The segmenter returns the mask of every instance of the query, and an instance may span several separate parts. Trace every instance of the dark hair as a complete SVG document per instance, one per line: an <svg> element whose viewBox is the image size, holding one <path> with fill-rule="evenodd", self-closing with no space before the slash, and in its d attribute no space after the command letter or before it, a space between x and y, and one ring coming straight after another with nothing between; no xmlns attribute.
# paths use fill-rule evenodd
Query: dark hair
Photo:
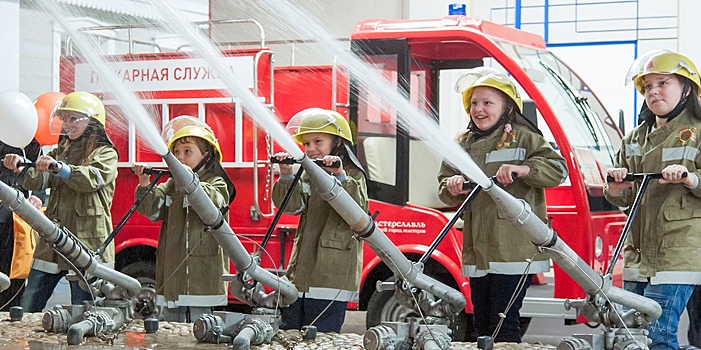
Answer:
<svg viewBox="0 0 701 350"><path fill-rule="evenodd" d="M686 78L683 78L689 81L690 88L690 92L687 98L686 108L687 108L692 116L697 119L701 121L701 102L698 95L698 86L693 82Z"/></svg>
<svg viewBox="0 0 701 350"><path fill-rule="evenodd" d="M71 147L73 145L80 141L85 141L80 145L80 149L74 152L81 152L80 157L82 161L81 165L88 165L91 161L93 152L98 148L107 145L114 147L103 126L97 119L91 117L83 133L76 139L72 140L66 135L62 135L59 137L58 146L64 149L64 152L68 151Z"/></svg>

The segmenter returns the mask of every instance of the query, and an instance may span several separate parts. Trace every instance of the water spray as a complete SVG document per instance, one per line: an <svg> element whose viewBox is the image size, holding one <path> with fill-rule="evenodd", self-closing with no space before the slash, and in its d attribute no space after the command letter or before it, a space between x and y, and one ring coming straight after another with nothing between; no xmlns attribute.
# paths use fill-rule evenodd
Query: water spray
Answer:
<svg viewBox="0 0 701 350"><path fill-rule="evenodd" d="M137 130L153 151L160 155L165 155L168 151L167 147L161 138L160 134L151 120L151 116L133 92L127 90L114 72L102 58L99 54L99 51L95 49L98 45L95 41L91 41L87 34L80 32L61 19L65 17L61 12L59 3L51 0L39 0L41 5L71 38L75 46L80 49L81 57L92 67L97 71L101 73L99 79L110 92L114 94L115 101L118 101L126 117L137 126Z"/></svg>
<svg viewBox="0 0 701 350"><path fill-rule="evenodd" d="M268 131L276 137L276 141L295 158L301 158L305 155L298 146L289 136L273 113L247 88L240 83L230 69L224 63L222 54L212 43L185 19L172 5L168 0L148 0L152 5L159 10L162 19L161 26L169 30L173 33L182 35L195 51L191 54L201 56L214 70L217 78L221 80L228 92L233 96L241 100L247 115L261 125L266 127Z"/></svg>
<svg viewBox="0 0 701 350"><path fill-rule="evenodd" d="M260 0L261 4L268 9L271 14L279 17L281 23L285 23L303 37L314 38L318 42L317 47L331 57L337 57L339 62L353 75L378 94L374 97L382 99L385 105L393 107L397 111L396 117L403 122L396 124L407 132L418 136L433 153L445 159L454 167L484 188L488 188L493 184L479 167L460 147L451 137L446 137L436 123L433 117L421 112L410 103L405 96L398 93L396 87L390 85L387 79L377 72L375 68L357 56L340 46L337 40L331 36L315 18L301 9L286 0Z"/></svg>
<svg viewBox="0 0 701 350"><path fill-rule="evenodd" d="M628 331L627 326L643 327L658 318L662 311L657 303L650 299L612 286L611 275L600 276L587 265L573 250L557 237L555 232L532 213L529 206L525 201L515 198L499 187L495 186L467 154L450 137L445 137L431 117L423 114L411 106L405 97L397 93L396 88L388 84L387 80L375 73L372 66L342 48L314 18L288 1L261 0L262 4L268 8L270 13L278 15L281 22L286 23L304 37L313 37L322 44L321 49L330 55L338 58L348 71L369 86L390 105L397 109L396 117L403 122L397 124L407 131L419 136L434 153L440 155L455 168L477 183L491 196L512 222L530 236L533 243L556 262L566 272L583 287L590 297L586 300L570 302L565 307L575 307L585 316L591 320L604 324L608 327L626 328L621 343L630 341L639 347L639 329ZM628 307L633 310L619 314L614 303ZM311 166L304 169L311 170Z"/></svg>

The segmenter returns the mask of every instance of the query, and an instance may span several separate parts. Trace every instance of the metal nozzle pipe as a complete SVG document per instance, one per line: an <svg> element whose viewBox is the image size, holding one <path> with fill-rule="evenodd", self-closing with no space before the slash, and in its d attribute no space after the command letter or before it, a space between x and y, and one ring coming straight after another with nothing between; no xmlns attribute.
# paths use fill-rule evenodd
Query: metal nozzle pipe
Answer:
<svg viewBox="0 0 701 350"><path fill-rule="evenodd" d="M11 284L11 282L8 276L3 273L0 273L0 292L1 292L9 288Z"/></svg>
<svg viewBox="0 0 701 350"><path fill-rule="evenodd" d="M106 330L114 329L114 323L112 318L106 311L97 311L93 312L90 312L83 321L75 323L69 327L67 334L67 343L70 345L77 345L81 344L84 337L90 335L96 335Z"/></svg>
<svg viewBox="0 0 701 350"><path fill-rule="evenodd" d="M506 218L524 231L535 245L549 247L543 252L555 262L589 294L605 293L611 301L637 310L645 314L645 320L652 321L660 317L662 310L658 303L651 299L615 287L605 282L603 277L597 273L563 241L557 237L554 230L549 227L532 212L529 205L523 200L514 197L498 186L492 186L488 189L484 189L492 198L503 212Z"/></svg>
<svg viewBox="0 0 701 350"><path fill-rule="evenodd" d="M250 349L251 340L256 337L256 332L254 328L246 326L244 326L238 334L234 337L233 342L233 349L242 350L246 350Z"/></svg>
<svg viewBox="0 0 701 350"><path fill-rule="evenodd" d="M68 345L77 345L81 344L84 337L92 330L95 325L91 320L83 320L85 321L78 322L70 326L67 333L67 341Z"/></svg>
<svg viewBox="0 0 701 350"><path fill-rule="evenodd" d="M453 311L457 313L465 308L466 302L464 295L458 291L424 274L410 261L404 255L374 223L372 219L351 197L334 177L328 174L320 167L315 164L308 157L301 159L301 165L314 182L319 193L350 226L352 230L362 236L362 240L366 241L371 248L393 272L397 276L407 281L415 286L444 300L450 304Z"/></svg>
<svg viewBox="0 0 701 350"><path fill-rule="evenodd" d="M81 244L27 201L21 193L3 182L0 182L0 201L23 219L42 237L51 244L79 269L122 287L130 293L129 297L135 296L140 292L141 286L138 280L99 263L91 253Z"/></svg>
<svg viewBox="0 0 701 350"><path fill-rule="evenodd" d="M188 195L189 204L193 207L206 226L213 227L212 234L239 272L246 273L254 279L279 292L282 297L281 302L285 305L291 305L298 298L298 291L289 281L283 280L266 270L260 268L244 247L222 215L201 187L199 180L192 171L188 169L169 151L163 158L170 170L178 190Z"/></svg>

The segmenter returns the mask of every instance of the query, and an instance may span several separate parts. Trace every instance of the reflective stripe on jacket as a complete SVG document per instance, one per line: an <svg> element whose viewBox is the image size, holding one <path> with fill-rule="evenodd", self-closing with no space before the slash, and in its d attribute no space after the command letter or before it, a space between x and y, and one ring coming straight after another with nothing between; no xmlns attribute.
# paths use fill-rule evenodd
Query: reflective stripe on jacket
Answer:
<svg viewBox="0 0 701 350"><path fill-rule="evenodd" d="M464 276L479 277L488 273L509 274L523 274L526 266L525 258L536 260L530 268L529 273L549 271L548 258L541 254L536 254L537 250L530 240L526 233L520 232L516 226L504 219L503 213L487 193L481 192L474 199L463 215L464 223L462 261ZM544 188L557 186L563 182L568 175L564 158L552 148L548 142L541 136L520 125L513 125L514 139L510 144L501 149L496 149L503 133L503 128L499 128L489 135L475 140L473 133L468 135L461 145L486 175L493 176L502 164L527 165L531 168L528 175L518 179L504 188L508 193L529 203L534 214L545 222L546 210ZM467 194L454 196L450 194L446 188L447 179L460 173L445 163L441 167L438 177L439 183L439 198L448 205L458 205L467 198Z"/></svg>
<svg viewBox="0 0 701 350"><path fill-rule="evenodd" d="M175 188L173 178L155 187L145 198L137 210L152 221L162 221L156 255L156 284L157 294L165 297L168 307L185 306L199 306L203 307L223 305L227 303L225 284L221 279L222 274L229 274L229 261L211 231L207 231L205 225L193 208L188 205L187 198ZM205 173L201 175L200 181L201 187L217 208L226 207L229 196L225 180L221 177ZM137 196L146 189L137 186L135 194Z"/></svg>
<svg viewBox="0 0 701 350"><path fill-rule="evenodd" d="M294 241L293 249L286 275L295 285L299 292L307 292L310 287L332 288L342 290L357 291L359 287L360 275L362 268L362 242L355 239L349 226L317 192L307 175L303 174L301 181L296 187L284 211L286 213L301 215ZM364 211L368 210L367 190L364 174L358 169L351 165L344 164L346 179L340 183L345 190ZM279 207L288 189L294 181L280 179L274 184L272 197L275 204Z"/></svg>
<svg viewBox="0 0 701 350"><path fill-rule="evenodd" d="M624 247L624 280L636 280L650 278L652 284L701 284L701 191L701 185L694 189L689 189L682 184L661 184L656 180L650 180L634 219ZM692 117L686 110L660 128L650 132L650 125L646 123L641 124L622 140L622 146L618 153L615 166L626 168L632 173L659 173L668 165L681 164L701 178L701 158L699 154L701 143L701 121ZM610 196L606 188L605 193L606 199L613 204L622 207L631 206L641 183L636 182L633 187L625 190L617 197Z"/></svg>
<svg viewBox="0 0 701 350"><path fill-rule="evenodd" d="M111 208L117 175L118 154L112 146L99 146L92 154L87 156L89 160L86 165L82 165L85 157L80 150L85 149L85 138L71 142L68 148L59 147L49 152L48 156L65 163L71 170L70 177L63 179L46 172L39 172L34 168L28 169L22 180L23 188L35 190L51 189L45 214L49 218L58 222L72 233L91 250L96 250L105 240L112 230ZM35 251L34 257L43 261L57 263L60 270L72 269L47 244L41 237ZM102 262L110 263L114 261L114 245L112 241L102 255Z"/></svg>

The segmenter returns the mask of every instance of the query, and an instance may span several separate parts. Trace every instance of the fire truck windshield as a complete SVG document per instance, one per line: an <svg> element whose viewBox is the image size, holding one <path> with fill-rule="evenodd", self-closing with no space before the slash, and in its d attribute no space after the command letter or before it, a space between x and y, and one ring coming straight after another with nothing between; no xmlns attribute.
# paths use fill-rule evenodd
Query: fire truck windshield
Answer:
<svg viewBox="0 0 701 350"><path fill-rule="evenodd" d="M519 46L504 42L499 42L500 46L520 65L533 81L543 95L557 117L559 122L564 128L572 145L573 149L589 150L600 164L606 167L612 167L616 149L611 139L613 136L616 144L620 143L620 137L615 129L606 125L605 121L610 120L607 112L585 83L567 66L550 52ZM552 138L545 129L544 136ZM543 119L539 112L538 118Z"/></svg>
<svg viewBox="0 0 701 350"><path fill-rule="evenodd" d="M591 211L608 211L616 209L603 199L603 186L605 182L605 169L613 167L616 151L620 144L621 137L613 121L591 90L572 70L549 51L535 49L504 42L498 42L502 48L524 71L531 79L550 108L565 134L575 157L587 192ZM539 106L536 111L539 126L547 140L556 146L555 138L549 128L543 126L554 120L546 120L542 114L543 106ZM529 95L532 100L543 100ZM523 92L528 96L528 91Z"/></svg>

